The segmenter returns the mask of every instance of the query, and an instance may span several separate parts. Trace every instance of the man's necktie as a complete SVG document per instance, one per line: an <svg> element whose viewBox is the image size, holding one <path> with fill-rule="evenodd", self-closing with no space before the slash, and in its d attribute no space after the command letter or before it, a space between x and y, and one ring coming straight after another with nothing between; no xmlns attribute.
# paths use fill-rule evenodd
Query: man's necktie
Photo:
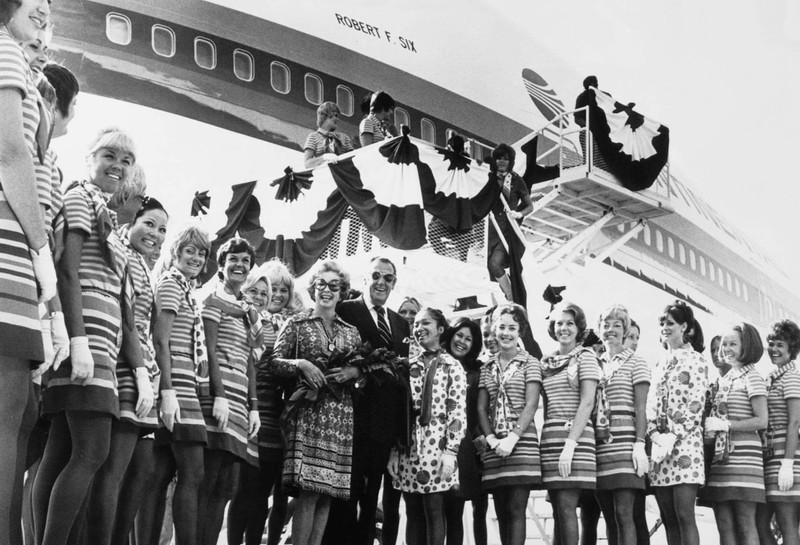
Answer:
<svg viewBox="0 0 800 545"><path fill-rule="evenodd" d="M376 306L375 308L378 318L378 327L380 334L382 340L387 348L392 348L392 335L385 316L386 312L384 307L380 306L381 307Z"/></svg>

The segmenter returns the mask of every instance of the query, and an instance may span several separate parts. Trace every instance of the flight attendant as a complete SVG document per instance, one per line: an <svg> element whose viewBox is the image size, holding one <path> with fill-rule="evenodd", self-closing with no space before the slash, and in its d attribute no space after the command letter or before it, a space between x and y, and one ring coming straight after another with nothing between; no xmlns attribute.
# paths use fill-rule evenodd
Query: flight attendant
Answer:
<svg viewBox="0 0 800 545"><path fill-rule="evenodd" d="M548 332L560 345L555 353L542 360L542 378L546 410L541 445L543 484L548 491L557 513L560 542L565 545L578 545L578 527L576 511L582 490L594 490L596 481L595 441L594 428L590 419L595 400L595 393L600 377L600 369L594 351L580 345L588 330L585 314L581 308L572 303L562 303L552 311Z"/></svg>
<svg viewBox="0 0 800 545"><path fill-rule="evenodd" d="M699 538L694 509L698 488L704 483L702 411L708 385L708 366L702 355L704 347L702 330L691 308L679 300L665 308L660 321L662 342L667 348L666 359L656 367L647 400L648 432L653 443L649 479L656 496L670 545L698 545Z"/></svg>
<svg viewBox="0 0 800 545"><path fill-rule="evenodd" d="M773 324L767 336L767 352L775 368L770 374L768 382L768 396L769 422L766 434L765 454L765 476L767 509L758 509L759 526L767 529L774 512L785 545L800 545L800 536L798 532L798 507L800 503L800 466L798 450L798 434L794 431L800 429L800 375L795 360L800 352L800 329L792 320L781 320Z"/></svg>
<svg viewBox="0 0 800 545"><path fill-rule="evenodd" d="M758 537L755 522L756 505L765 503L764 474L761 441L757 431L767 428L768 421L767 391L765 382L756 370L755 365L763 354L763 346L758 331L747 322L733 325L721 338L720 356L732 369L719 380L714 397L711 401L711 411L705 422L705 439L714 442L714 454L706 484L699 494L702 499L711 503L713 507L721 542L743 544L758 543Z"/></svg>
<svg viewBox="0 0 800 545"><path fill-rule="evenodd" d="M650 380L649 365L630 348L624 348L624 342L631 328L631 322L627 309L619 304L606 309L601 315L598 327L605 349L600 358L603 373L598 393L607 410L608 434L597 442L597 497L605 519L616 521L617 541L620 545L636 545L637 533L634 518L634 505L636 494L645 487L644 476L648 470L649 462L645 449L645 437L647 424L646 403Z"/></svg>

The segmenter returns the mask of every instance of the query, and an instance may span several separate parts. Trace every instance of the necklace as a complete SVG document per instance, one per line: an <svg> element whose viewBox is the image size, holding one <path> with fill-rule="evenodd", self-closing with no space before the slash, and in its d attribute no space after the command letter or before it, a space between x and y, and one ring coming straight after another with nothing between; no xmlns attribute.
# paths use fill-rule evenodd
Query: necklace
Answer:
<svg viewBox="0 0 800 545"><path fill-rule="evenodd" d="M328 343L327 347L328 351L332 352L335 348L335 330L333 322L330 323L330 333L325 321L325 320L321 318L322 329L325 339Z"/></svg>

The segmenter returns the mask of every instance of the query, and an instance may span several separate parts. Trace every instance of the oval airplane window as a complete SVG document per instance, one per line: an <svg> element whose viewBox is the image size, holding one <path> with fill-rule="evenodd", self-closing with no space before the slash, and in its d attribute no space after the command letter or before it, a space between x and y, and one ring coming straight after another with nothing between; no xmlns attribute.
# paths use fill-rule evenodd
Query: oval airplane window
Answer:
<svg viewBox="0 0 800 545"><path fill-rule="evenodd" d="M694 250L690 248L689 252L690 264L692 270L696 270L696 255Z"/></svg>
<svg viewBox="0 0 800 545"><path fill-rule="evenodd" d="M712 282L715 281L715 268L713 262L709 261L709 277Z"/></svg>
<svg viewBox="0 0 800 545"><path fill-rule="evenodd" d="M315 105L320 105L323 101L323 81L316 75L307 73L304 79L305 97L308 102Z"/></svg>
<svg viewBox="0 0 800 545"><path fill-rule="evenodd" d="M735 290L737 297L741 297L742 295L741 290L741 286L740 282L738 278L734 278L734 282Z"/></svg>
<svg viewBox="0 0 800 545"><path fill-rule="evenodd" d="M336 89L336 102L339 107L341 114L348 117L353 115L354 109L354 96L352 91L347 87L339 84Z"/></svg>
<svg viewBox="0 0 800 545"><path fill-rule="evenodd" d="M216 46L211 40L200 37L196 37L194 43L194 55L196 63L199 67L209 70L213 70L216 66L217 62L216 51Z"/></svg>
<svg viewBox="0 0 800 545"><path fill-rule="evenodd" d="M730 272L726 272L727 288L729 292L733 292L733 285L732 278Z"/></svg>
<svg viewBox="0 0 800 545"><path fill-rule="evenodd" d="M159 55L165 57L170 58L174 56L176 51L176 39L174 31L168 27L158 24L152 25L151 34L151 45L154 52Z"/></svg>
<svg viewBox="0 0 800 545"><path fill-rule="evenodd" d="M668 253L670 258L674 259L675 257L675 246L674 242L672 238L668 236L667 240L668 246Z"/></svg>
<svg viewBox="0 0 800 545"><path fill-rule="evenodd" d="M749 295L748 291L747 284L743 282L742 285L742 292L744 300L747 302L749 301Z"/></svg>
<svg viewBox="0 0 800 545"><path fill-rule="evenodd" d="M643 238L646 245L649 246L651 245L651 231L649 225L645 224L644 228L643 229Z"/></svg>
<svg viewBox="0 0 800 545"><path fill-rule="evenodd" d="M248 51L236 48L233 53L233 68L235 76L239 79L248 82L252 82L254 79L254 68L255 64L254 57Z"/></svg>
<svg viewBox="0 0 800 545"><path fill-rule="evenodd" d="M277 92L284 94L288 94L291 89L290 69L285 64L275 61L273 61L270 66L270 80L272 88Z"/></svg>
<svg viewBox="0 0 800 545"><path fill-rule="evenodd" d="M655 231L656 235L656 246L658 251L663 253L664 250L663 237L662 233L657 230Z"/></svg>
<svg viewBox="0 0 800 545"><path fill-rule="evenodd" d="M678 246L679 259L681 263L685 265L686 263L686 254L684 245L680 242Z"/></svg>
<svg viewBox="0 0 800 545"><path fill-rule="evenodd" d="M395 108L394 116L395 120L395 124L398 130L405 124L410 130L411 124L410 117L407 111L402 108Z"/></svg>
<svg viewBox="0 0 800 545"><path fill-rule="evenodd" d="M132 25L130 20L127 16L117 13L108 13L106 17L106 36L113 43L121 45L127 45L131 43L132 37Z"/></svg>
<svg viewBox="0 0 800 545"><path fill-rule="evenodd" d="M700 267L701 275L705 276L706 274L706 264L705 257L701 255L700 258Z"/></svg>
<svg viewBox="0 0 800 545"><path fill-rule="evenodd" d="M434 123L430 120L426 118L421 119L421 139L432 144L436 145L436 129Z"/></svg>

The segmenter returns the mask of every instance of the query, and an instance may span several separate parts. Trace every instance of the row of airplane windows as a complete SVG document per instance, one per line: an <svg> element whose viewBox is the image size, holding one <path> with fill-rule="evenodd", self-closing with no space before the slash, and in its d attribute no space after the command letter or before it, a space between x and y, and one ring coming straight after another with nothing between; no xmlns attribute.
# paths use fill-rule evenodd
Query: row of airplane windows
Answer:
<svg viewBox="0 0 800 545"><path fill-rule="evenodd" d="M672 237L665 234L645 223L642 233L643 242L648 246L652 246L654 242L656 250L662 253L666 252L670 259L677 259L683 266L688 265L694 271L698 271L703 277L707 277L710 281L717 282L720 288L724 289L747 302L751 299L747 283L725 270L719 265L702 255L698 255L693 248L688 248L681 242L676 243ZM789 316L782 307L777 307L769 297L764 296L765 314L768 319L786 318ZM626 225L620 224L617 229L623 233L626 229Z"/></svg>
<svg viewBox="0 0 800 545"><path fill-rule="evenodd" d="M133 26L130 18L125 15L111 12L106 15L106 37L113 43L125 46L132 42ZM157 55L171 59L176 53L177 42L175 32L167 26L155 23L151 28L151 48ZM198 36L194 38L194 60L198 67L208 70L216 69L218 60L216 43L209 38ZM255 58L250 52L237 47L233 52L233 72L236 78L245 82L252 82L255 78ZM271 61L270 66L270 83L273 90L281 94L289 94L291 90L291 70L286 64L279 61ZM304 77L304 95L307 102L317 107L324 101L324 84L322 78L312 73L306 73ZM355 114L355 99L353 91L345 85L339 84L336 88L336 102L343 116L350 117ZM420 119L420 135L422 140L436 145L436 124L431 120L424 117ZM395 111L395 124L399 127L403 125L411 127L411 116L407 110L397 107ZM471 139L473 156L481 158L487 153L491 153L491 148ZM447 141L456 132L447 128L446 135Z"/></svg>

